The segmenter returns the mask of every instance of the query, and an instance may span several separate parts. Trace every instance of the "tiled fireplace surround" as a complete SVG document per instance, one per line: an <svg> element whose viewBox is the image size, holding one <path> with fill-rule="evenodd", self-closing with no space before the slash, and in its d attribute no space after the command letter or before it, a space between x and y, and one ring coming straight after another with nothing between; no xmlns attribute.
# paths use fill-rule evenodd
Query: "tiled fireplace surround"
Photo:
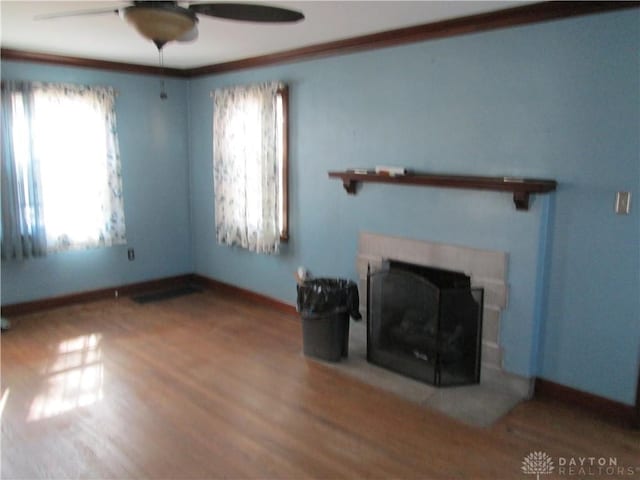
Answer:
<svg viewBox="0 0 640 480"><path fill-rule="evenodd" d="M471 277L472 287L483 287L484 296L481 384L491 383L518 392L524 397L530 396L531 390L530 379L509 374L502 369L503 349L509 347L500 344L500 330L501 312L507 306L508 298L507 268L508 257L507 253L409 239L363 232L360 234L356 265L359 278L360 301L363 318L366 318L366 279L368 266L374 271L380 268L384 260L396 260L426 266L461 272Z"/></svg>

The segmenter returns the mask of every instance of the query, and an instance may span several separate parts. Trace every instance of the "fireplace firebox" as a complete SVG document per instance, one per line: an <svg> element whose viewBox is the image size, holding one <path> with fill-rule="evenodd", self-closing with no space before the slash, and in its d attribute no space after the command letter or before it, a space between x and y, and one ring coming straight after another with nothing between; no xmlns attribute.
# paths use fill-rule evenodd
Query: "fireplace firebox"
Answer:
<svg viewBox="0 0 640 480"><path fill-rule="evenodd" d="M471 288L470 277L462 273L388 260L379 271L367 273L367 358L369 362L435 386L449 386L479 383L480 379L483 297L483 288Z"/></svg>

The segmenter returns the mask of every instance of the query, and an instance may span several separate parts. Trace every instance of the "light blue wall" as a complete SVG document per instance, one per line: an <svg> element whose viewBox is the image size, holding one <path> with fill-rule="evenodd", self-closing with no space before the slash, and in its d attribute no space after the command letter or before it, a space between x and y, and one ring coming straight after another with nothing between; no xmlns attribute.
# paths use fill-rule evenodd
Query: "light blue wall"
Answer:
<svg viewBox="0 0 640 480"><path fill-rule="evenodd" d="M571 140L570 146L557 135L545 145L545 149L559 151L563 156L550 166L562 185L549 219L553 235L550 251L549 285L544 328L544 348L539 359L540 375L560 383L607 396L630 404L634 402L640 352L640 17L637 11L584 19L565 32L567 39L562 41L553 56L564 59L564 67L552 86L558 103L556 129ZM632 191L632 211L628 217L613 214L616 191Z"/></svg>
<svg viewBox="0 0 640 480"><path fill-rule="evenodd" d="M187 116L187 81L179 79L166 81L169 98L165 102L159 99L160 81L158 77L107 72L96 70L65 67L56 67L17 62L2 62L2 78L107 85L115 87L119 92L116 104L116 110L122 167L128 245L106 248L51 254L45 258L19 262L2 262L2 305L136 282L192 272L189 218ZM132 263L127 260L127 248L135 248L136 258Z"/></svg>
<svg viewBox="0 0 640 480"><path fill-rule="evenodd" d="M637 375L640 333L639 218L637 204L640 173L638 135L640 16L634 11L571 19L337 57L195 79L189 82L192 240L195 269L199 273L293 303L296 294L292 275L297 265L305 265L315 274L355 278L355 254L360 230L509 252L510 295L501 330L506 369L524 375L536 375L626 403L633 403ZM291 170L290 174L291 240L280 256L267 257L216 245L213 226L212 151L212 104L209 93L216 87L274 79L287 81L291 88ZM383 164L401 165L424 171L487 175L506 175L554 178L561 184L556 194L535 196L529 212L515 212L510 195L499 193L365 184L357 196L346 196L339 181L327 179L327 170ZM612 210L616 190L632 191L635 202L630 216L616 216Z"/></svg>

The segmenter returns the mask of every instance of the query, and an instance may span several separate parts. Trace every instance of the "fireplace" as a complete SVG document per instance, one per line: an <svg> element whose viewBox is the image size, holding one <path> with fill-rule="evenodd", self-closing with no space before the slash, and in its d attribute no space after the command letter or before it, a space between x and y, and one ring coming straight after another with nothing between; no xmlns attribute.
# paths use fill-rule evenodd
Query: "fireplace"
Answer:
<svg viewBox="0 0 640 480"><path fill-rule="evenodd" d="M367 278L367 359L372 363L436 386L465 385L479 383L480 374L482 338L483 288L471 288L471 278L463 273L395 261L383 262L380 269L374 272L369 271Z"/></svg>

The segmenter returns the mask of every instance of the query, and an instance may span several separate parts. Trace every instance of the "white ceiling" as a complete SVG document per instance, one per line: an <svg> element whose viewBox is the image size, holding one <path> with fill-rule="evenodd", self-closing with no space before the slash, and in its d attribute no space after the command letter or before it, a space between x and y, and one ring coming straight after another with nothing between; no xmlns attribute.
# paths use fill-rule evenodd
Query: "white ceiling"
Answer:
<svg viewBox="0 0 640 480"><path fill-rule="evenodd" d="M518 1L275 1L263 2L248 0L253 3L264 3L302 11L306 17L304 21L294 24L257 24L232 21L200 16L199 37L195 42L167 44L164 48L164 63L167 67L192 68L246 58L373 33L507 8L523 3ZM30 1L0 0L1 31L1 47L43 53L156 66L159 58L154 45L140 36L116 14L71 17L45 20L33 20L36 15L88 9L119 8L131 3L123 1Z"/></svg>

